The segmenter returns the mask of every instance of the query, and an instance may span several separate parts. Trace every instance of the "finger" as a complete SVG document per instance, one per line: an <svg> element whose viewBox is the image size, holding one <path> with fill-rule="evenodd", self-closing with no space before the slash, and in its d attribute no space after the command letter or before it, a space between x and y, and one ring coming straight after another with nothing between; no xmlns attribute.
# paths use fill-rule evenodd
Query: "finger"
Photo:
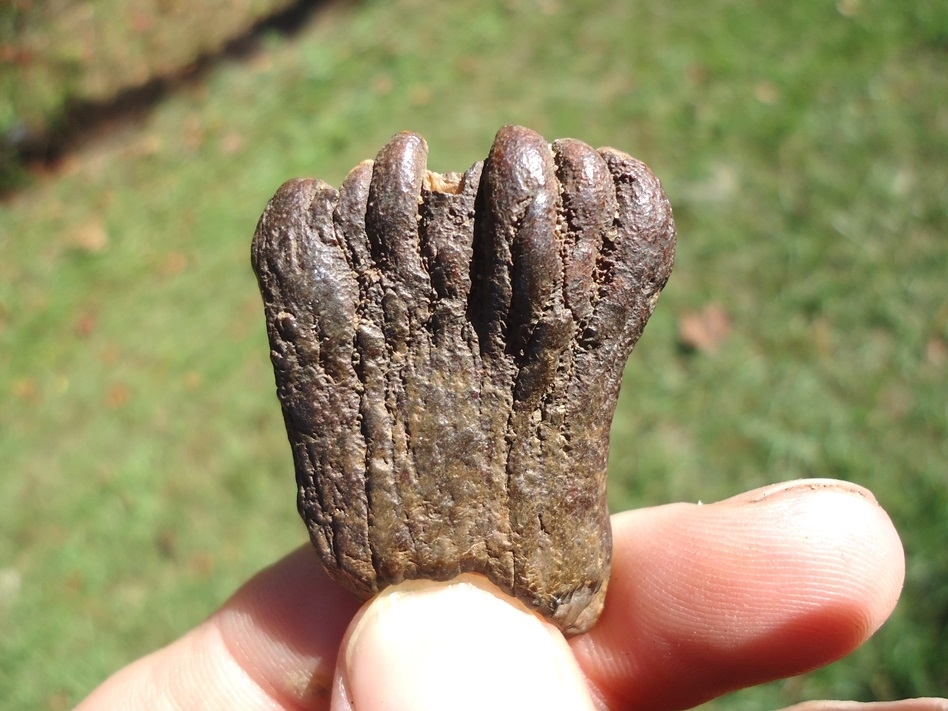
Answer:
<svg viewBox="0 0 948 711"><path fill-rule="evenodd" d="M808 701L782 709L782 711L948 711L948 699L931 697L921 697L884 702L864 702L829 700Z"/></svg>
<svg viewBox="0 0 948 711"><path fill-rule="evenodd" d="M178 641L130 665L110 678L78 707L77 711L123 708L127 711L196 708L240 708L248 711L290 709L294 711L328 709L336 655L345 630L360 604L324 574L312 547L307 545L255 576L236 593L217 613Z"/></svg>
<svg viewBox="0 0 948 711"><path fill-rule="evenodd" d="M340 657L332 708L336 711L408 711L540 709L547 711L593 711L592 702L584 679L561 632L478 576L466 575L447 583L415 581L387 589L368 605L352 626Z"/></svg>
<svg viewBox="0 0 948 711"><path fill-rule="evenodd" d="M613 571L603 616L590 633L570 643L592 687L609 709L633 706L640 709L685 708L734 689L792 675L829 663L855 649L881 625L896 604L904 576L904 560L899 538L887 516L868 491L842 481L808 480L764 488L717 504L701 506L679 504L621 514L613 517L615 548Z"/></svg>

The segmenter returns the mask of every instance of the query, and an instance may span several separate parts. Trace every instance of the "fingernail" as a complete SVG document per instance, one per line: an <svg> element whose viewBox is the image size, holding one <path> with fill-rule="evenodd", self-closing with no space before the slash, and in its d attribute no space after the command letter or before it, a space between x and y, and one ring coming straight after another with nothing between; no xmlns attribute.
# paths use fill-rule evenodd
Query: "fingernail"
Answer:
<svg viewBox="0 0 948 711"><path fill-rule="evenodd" d="M585 680L564 638L556 629L478 576L466 575L446 583L414 581L389 588L372 601L350 631L340 660L333 709L352 708L358 711L430 711L480 709L594 709Z"/></svg>
<svg viewBox="0 0 948 711"><path fill-rule="evenodd" d="M878 503L871 491L857 484L848 481L824 478L810 478L777 483L739 494L723 501L730 503L756 503L779 496L819 490L823 491L827 490L855 494L874 503Z"/></svg>

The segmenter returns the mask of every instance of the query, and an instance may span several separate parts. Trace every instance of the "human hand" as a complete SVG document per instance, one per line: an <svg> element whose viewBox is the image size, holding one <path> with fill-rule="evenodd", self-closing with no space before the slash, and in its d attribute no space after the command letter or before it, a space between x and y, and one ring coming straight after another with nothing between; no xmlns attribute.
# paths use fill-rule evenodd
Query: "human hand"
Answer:
<svg viewBox="0 0 948 711"><path fill-rule="evenodd" d="M674 504L613 515L613 570L604 613L590 633L566 641L556 629L478 579L461 579L447 583L412 582L387 590L363 607L325 575L311 547L301 548L250 580L214 615L179 640L119 671L91 694L77 709L333 709L425 711L429 709L684 709L728 691L804 672L844 656L865 641L891 613L901 589L905 569L901 544L892 523L868 491L842 481L804 480L766 487L711 505Z"/></svg>

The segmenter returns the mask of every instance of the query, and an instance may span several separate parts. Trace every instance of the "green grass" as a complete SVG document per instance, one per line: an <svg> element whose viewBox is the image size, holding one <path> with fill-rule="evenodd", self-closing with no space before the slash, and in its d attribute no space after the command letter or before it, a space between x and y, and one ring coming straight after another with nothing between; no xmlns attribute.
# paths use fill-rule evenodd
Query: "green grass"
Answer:
<svg viewBox="0 0 948 711"><path fill-rule="evenodd" d="M38 152L49 139L56 144L59 133L68 129L69 118L77 106L105 103L127 91L141 88L153 80L162 81L188 74L200 64L202 58L220 53L229 41L248 32L260 20L288 7L293 0L204 0L198 4L174 0L10 0L0 5L0 192L23 183L27 177L17 159L17 148L30 144Z"/></svg>
<svg viewBox="0 0 948 711"><path fill-rule="evenodd" d="M508 121L623 149L646 161L663 180L676 211L680 237L676 271L629 366L613 433L612 502L615 509L681 500L713 500L765 483L802 476L834 476L871 487L901 530L908 558L907 588L892 620L861 651L823 671L729 696L714 708L770 708L814 697L884 698L946 693L948 646L948 289L948 6L938 0L803 2L782 5L708 1L436 3L400 0L329 8L292 40L272 35L259 56L215 68L203 83L163 102L149 117L75 153L52 174L0 205L0 566L0 697L12 708L65 709L121 664L174 638L213 610L240 581L305 538L296 517L291 462L273 389L259 296L248 264L250 236L266 199L287 176L313 174L335 183L397 130L411 128L427 136L435 170L462 169L485 154L495 130ZM712 302L724 307L734 328L715 353L684 350L676 333L681 317Z"/></svg>

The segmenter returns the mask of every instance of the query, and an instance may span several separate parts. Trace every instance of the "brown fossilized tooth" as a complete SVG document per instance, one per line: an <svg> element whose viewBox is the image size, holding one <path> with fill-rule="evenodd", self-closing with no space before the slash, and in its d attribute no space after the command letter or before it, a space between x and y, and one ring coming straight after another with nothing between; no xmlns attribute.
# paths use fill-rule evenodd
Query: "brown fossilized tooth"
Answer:
<svg viewBox="0 0 948 711"><path fill-rule="evenodd" d="M482 574L572 635L590 629L602 609L610 569L611 535L606 499L608 435L625 363L671 271L676 239L671 210L659 182L644 164L614 149L595 150L572 138L549 143L530 129L509 125L498 132L487 159L461 174L437 175L426 170L427 144L415 133L398 133L376 156L353 169L338 191L315 178L284 183L264 210L253 241L252 260L263 297L277 389L295 462L299 509L328 573L362 599L405 579L447 580L467 571Z"/></svg>

